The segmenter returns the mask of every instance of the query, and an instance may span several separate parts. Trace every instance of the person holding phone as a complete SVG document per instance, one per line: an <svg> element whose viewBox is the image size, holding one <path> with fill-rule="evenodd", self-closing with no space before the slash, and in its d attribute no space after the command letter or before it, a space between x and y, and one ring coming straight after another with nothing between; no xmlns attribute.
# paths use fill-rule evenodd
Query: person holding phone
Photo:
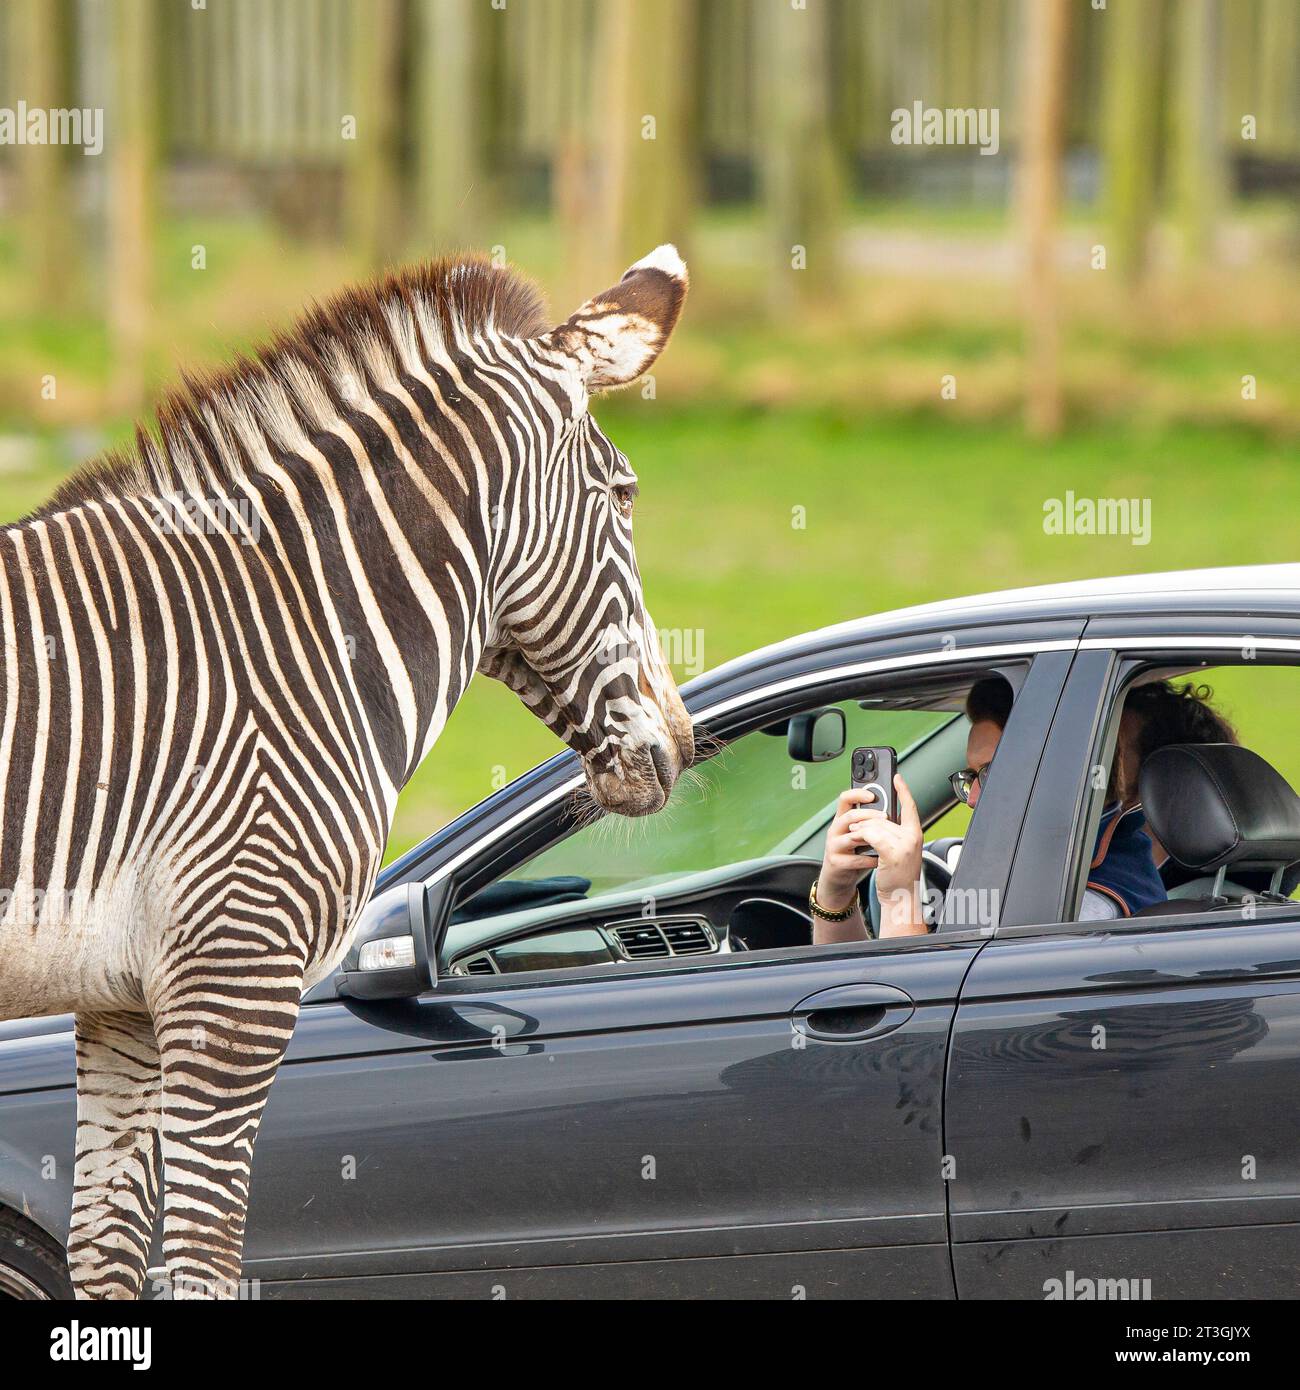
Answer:
<svg viewBox="0 0 1300 1390"><path fill-rule="evenodd" d="M828 832L822 867L810 893L814 945L861 939L871 936L862 909L858 886L874 868L881 911L880 936L919 935L928 932L921 907L925 890L922 863L923 833L916 805L901 774L894 774L894 784L900 816L896 823L872 803L876 795L866 788L844 791L838 800L835 817Z"/></svg>
<svg viewBox="0 0 1300 1390"><path fill-rule="evenodd" d="M827 837L821 870L810 891L809 904L813 920L813 945L870 938L859 890L861 882L875 870L874 886L880 903L880 937L926 934L929 929L924 918L923 830L916 805L902 774L894 773L893 786L897 802L897 819L891 819L885 807L875 805L877 795L867 787L850 788L840 795ZM967 713L973 722L967 744L967 760L974 772L963 799L974 807L1002 728L981 717L968 700Z"/></svg>
<svg viewBox="0 0 1300 1390"><path fill-rule="evenodd" d="M850 789L841 795L827 837L822 866L808 900L813 919L813 945L864 939L872 935L863 912L859 886L875 870L874 887L880 903L879 937L922 935L929 931L922 909L925 891L922 854L924 836L915 802L901 774L895 774L894 783L898 804L898 820L892 820L874 803L874 796L862 789ZM966 767L951 776L956 797L975 809L1011 711L1013 696L1010 685L1002 676L978 680L968 693L964 711L970 723L966 749Z"/></svg>
<svg viewBox="0 0 1300 1390"><path fill-rule="evenodd" d="M1206 687L1155 681L1133 688L1125 702L1112 776L1081 908L1081 921L1125 917L1168 897L1157 865L1166 855L1148 833L1137 796L1137 772L1145 758L1165 744L1238 741L1232 726L1209 705L1213 693ZM827 837L822 867L810 893L814 945L861 939L871 936L862 908L859 886L873 870L880 907L880 937L926 934L929 929L924 917L923 830L914 801L901 775L894 776L899 816L893 821L865 787L842 792ZM975 809L1014 702L1011 687L1003 677L989 677L976 682L968 694L965 711L970 723L966 752L967 766L951 776L956 797Z"/></svg>

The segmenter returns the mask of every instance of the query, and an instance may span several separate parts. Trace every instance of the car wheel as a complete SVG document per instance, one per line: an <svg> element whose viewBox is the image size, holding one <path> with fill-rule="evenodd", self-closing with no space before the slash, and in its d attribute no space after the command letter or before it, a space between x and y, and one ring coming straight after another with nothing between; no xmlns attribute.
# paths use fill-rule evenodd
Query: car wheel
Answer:
<svg viewBox="0 0 1300 1390"><path fill-rule="evenodd" d="M0 1300L48 1300L71 1299L73 1294L64 1251L49 1235L17 1213L0 1209Z"/></svg>

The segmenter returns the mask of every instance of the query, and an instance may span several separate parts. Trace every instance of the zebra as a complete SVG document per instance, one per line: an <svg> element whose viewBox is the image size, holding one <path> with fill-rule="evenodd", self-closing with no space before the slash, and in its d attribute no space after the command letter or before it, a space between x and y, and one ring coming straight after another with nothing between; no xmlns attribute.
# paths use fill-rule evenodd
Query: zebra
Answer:
<svg viewBox="0 0 1300 1390"><path fill-rule="evenodd" d="M82 467L38 511L0 531L0 772L4 789L0 828L0 1018L74 1013L78 1111L68 1267L77 1297L138 1298L160 1198L165 1272L175 1298L237 1296L255 1132L305 992L338 964L376 876L398 793L433 745L476 669L504 682L579 756L597 808L631 817L659 811L693 755L692 729L646 609L631 536L636 474L589 414L590 396L637 380L657 359L678 319L689 281L675 248L663 245L556 326L546 317L538 291L516 271L471 256L406 267L309 310L296 327L222 373L184 379L130 446Z"/></svg>

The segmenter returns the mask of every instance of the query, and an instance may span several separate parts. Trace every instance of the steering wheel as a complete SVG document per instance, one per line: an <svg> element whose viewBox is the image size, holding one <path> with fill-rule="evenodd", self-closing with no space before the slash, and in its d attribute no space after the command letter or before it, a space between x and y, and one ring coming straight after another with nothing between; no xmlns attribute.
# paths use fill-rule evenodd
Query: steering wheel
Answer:
<svg viewBox="0 0 1300 1390"><path fill-rule="evenodd" d="M923 847L922 858L927 886L945 894L951 885L953 870L946 859L929 849Z"/></svg>
<svg viewBox="0 0 1300 1390"><path fill-rule="evenodd" d="M927 847L922 848L923 867L927 893L922 909L927 924L933 929L936 924L942 901L951 886L953 872L945 858ZM867 900L871 921L872 932L878 935L880 927L878 898L869 893Z"/></svg>
<svg viewBox="0 0 1300 1390"><path fill-rule="evenodd" d="M768 894L755 894L738 903L731 911L727 928L727 939L731 951L760 950L783 946L808 945L811 941L812 923L806 907L796 908L792 903Z"/></svg>

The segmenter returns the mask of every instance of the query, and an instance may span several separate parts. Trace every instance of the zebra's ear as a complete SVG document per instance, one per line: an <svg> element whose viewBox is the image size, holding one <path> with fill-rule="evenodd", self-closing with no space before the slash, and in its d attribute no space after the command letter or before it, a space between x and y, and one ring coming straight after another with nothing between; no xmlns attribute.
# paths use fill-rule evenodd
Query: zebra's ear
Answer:
<svg viewBox="0 0 1300 1390"><path fill-rule="evenodd" d="M679 317L688 287L687 268L673 245L665 243L629 268L617 285L585 302L569 319L546 335L551 345L572 358L589 391L598 391L626 385L644 373L660 355Z"/></svg>

